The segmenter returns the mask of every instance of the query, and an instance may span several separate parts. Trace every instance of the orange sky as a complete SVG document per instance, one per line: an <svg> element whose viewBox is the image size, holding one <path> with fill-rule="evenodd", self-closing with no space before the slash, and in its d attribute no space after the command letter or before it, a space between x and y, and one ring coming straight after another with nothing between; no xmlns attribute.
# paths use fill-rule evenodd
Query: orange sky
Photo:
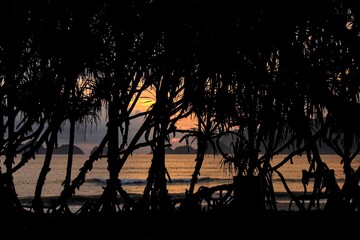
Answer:
<svg viewBox="0 0 360 240"><path fill-rule="evenodd" d="M143 112L147 110L152 104L154 104L155 99L154 94L148 91L144 91L138 102L136 106L136 110L135 111ZM178 129L191 129L196 127L196 122L194 121L194 117L187 117L189 118L182 119L178 121L176 125ZM181 138L181 136L176 136L171 138L171 142L174 146L172 147L176 147L178 145L184 145L185 143L186 142L178 143Z"/></svg>
<svg viewBox="0 0 360 240"><path fill-rule="evenodd" d="M75 145L81 148L86 154L90 153L93 148L98 145L106 133L107 115L105 107L101 115L100 121L97 126L93 125L92 127L89 123L85 129L85 126L80 126L77 128ZM154 102L154 96L150 94L147 90L139 99L135 108L133 112L143 112L147 110ZM194 119L190 117L185 119L180 120L177 124L178 129L190 129L196 127ZM68 144L69 136L69 128L66 124L62 132L59 136L59 145L64 144ZM130 128L130 139L140 126L142 122L142 118L134 120L131 124ZM186 144L185 140L179 143L179 141L183 134L176 134L175 137L171 135L171 140L172 148L182 145ZM149 151L145 149L142 151L146 152Z"/></svg>
<svg viewBox="0 0 360 240"><path fill-rule="evenodd" d="M149 91L144 91L141 96L136 106L135 111L144 112L153 104L154 104L155 98L154 93L153 93ZM195 122L193 117L189 117L185 119L182 119L176 124L179 129L190 129L196 127Z"/></svg>

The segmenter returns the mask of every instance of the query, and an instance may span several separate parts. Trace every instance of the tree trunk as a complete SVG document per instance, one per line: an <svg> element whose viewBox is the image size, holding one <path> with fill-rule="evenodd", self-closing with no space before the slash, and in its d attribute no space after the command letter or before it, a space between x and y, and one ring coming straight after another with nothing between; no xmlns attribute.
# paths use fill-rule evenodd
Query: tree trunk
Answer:
<svg viewBox="0 0 360 240"><path fill-rule="evenodd" d="M41 197L42 193L42 190L46 180L46 177L48 173L51 169L50 170L50 165L52 158L54 147L56 143L57 139L57 130L55 127L52 132L50 137L50 141L47 144L47 148L45 157L43 165L38 178L35 190L35 193L32 205L33 208L35 213L39 214L43 214L44 213L44 209L43 202Z"/></svg>
<svg viewBox="0 0 360 240"><path fill-rule="evenodd" d="M262 191L262 180L261 176L257 176L251 175L244 176L238 175L233 178L234 184L234 199L236 208L243 211L250 212L256 212L262 210L264 205L264 201Z"/></svg>

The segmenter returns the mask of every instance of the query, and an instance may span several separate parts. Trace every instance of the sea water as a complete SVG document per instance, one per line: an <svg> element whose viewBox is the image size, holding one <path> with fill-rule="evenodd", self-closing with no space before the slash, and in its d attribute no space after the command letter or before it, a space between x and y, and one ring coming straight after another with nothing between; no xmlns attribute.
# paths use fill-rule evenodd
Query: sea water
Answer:
<svg viewBox="0 0 360 240"><path fill-rule="evenodd" d="M166 165L170 178L167 183L167 186L169 194L182 195L189 188L191 177L194 171L196 162L196 155L192 154L168 154L166 157ZM145 186L149 168L151 164L152 154L134 154L128 158L119 175L123 187L129 194L142 194ZM222 156L206 155L200 171L199 179L195 187L195 191L201 186L210 187L225 184L232 183L235 172L230 172L228 166L222 164ZM19 198L31 198L34 196L35 188L44 160L45 155L37 155L35 159L30 160L26 165L13 174L14 180L15 188ZM87 172L84 184L80 188L76 190L75 195L80 196L98 196L102 193L109 175L107 168L107 159L103 158L95 161L91 170ZM42 191L42 197L54 197L59 196L62 190L66 174L67 162L67 155L53 155L50 167L51 168L46 177L46 181ZM296 193L303 192L304 187L301 181L302 175L302 170L308 170L309 164L305 156L297 156L278 169L284 177L290 190ZM341 163L341 158L336 155L323 155L322 160L327 164L329 168L334 169L337 181L340 187L342 186L344 179L343 167ZM289 203L289 197L278 175L274 172L273 177L273 186L279 203L284 202ZM74 155L72 166L71 180L78 176L79 171L83 166L88 157L87 155ZM276 155L271 162L273 167L278 163L283 160L286 155ZM358 157L353 160L352 167L356 170L360 164L360 158ZM311 191L310 185L308 191Z"/></svg>
<svg viewBox="0 0 360 240"><path fill-rule="evenodd" d="M168 154L166 157L166 165L170 178L168 178L167 187L170 194L182 194L189 188L191 177L194 171L196 155L192 154ZM128 193L137 194L142 194L145 186L149 168L151 164L152 154L133 154L126 161L119 175L123 187ZM14 174L14 183L19 197L30 197L34 194L36 183L44 161L44 155L37 155L35 159L31 160L22 168ZM208 155L205 158L199 175L198 186L213 186L232 182L233 174L223 168L221 164L221 156ZM106 179L110 178L107 168L107 159L103 158L95 161L91 170L87 172L85 182L77 191L76 194L92 196L101 194L106 184ZM62 185L65 179L67 163L67 155L62 155L58 154L54 155L50 167L51 169L47 175L42 194L44 196L58 196L63 189ZM87 155L74 155L71 177L72 179L76 178L87 159Z"/></svg>

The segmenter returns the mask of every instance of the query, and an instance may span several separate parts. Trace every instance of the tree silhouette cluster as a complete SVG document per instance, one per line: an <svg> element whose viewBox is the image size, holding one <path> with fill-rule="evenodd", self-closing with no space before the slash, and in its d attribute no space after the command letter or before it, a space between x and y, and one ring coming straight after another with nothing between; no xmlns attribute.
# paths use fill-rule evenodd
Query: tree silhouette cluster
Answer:
<svg viewBox="0 0 360 240"><path fill-rule="evenodd" d="M223 165L236 172L236 182L252 184L248 193L261 198L259 208L277 210L272 183L273 174L278 174L287 188L286 180L281 176L281 167L296 155L307 154L310 168L305 171L304 182L309 175L315 176L314 196L325 187L331 200L328 209L359 211L360 192L359 187L359 170L351 164L359 151L360 121L359 89L360 31L360 9L354 1L340 0L302 1L246 1L239 4L235 1L180 0L100 1L29 1L25 0L9 1L5 0L0 3L0 77L1 119L0 154L2 166L0 174L0 211L13 213L23 211L13 180L13 173L26 170L27 161L36 161L37 150L45 144L47 150L42 168L38 177L32 207L35 213L43 214L42 188L50 168L53 151L57 146L57 137L66 122L71 126L69 144L73 147L76 124L98 124L102 107L106 107L108 119L106 134L75 177L71 178L72 150L70 146L64 187L54 207L56 214L71 213L67 202L81 186L97 160L103 158L107 159L109 176L106 187L96 204L82 211L109 213L129 210L144 211L167 211L175 208L165 185L171 179L166 169L166 149L170 144L171 134L183 133L182 141L196 140L197 150L194 172L181 209L194 209L197 195L195 188L206 151L210 146L223 156ZM151 147L152 158L144 194L139 202L135 202L123 188L119 176L125 162L134 151L143 147ZM345 175L345 184L336 193L328 182L336 183L319 150L322 144L329 146L340 156ZM152 94L151 105L145 112L135 111L135 105L145 92ZM178 129L177 121L192 116L197 124L195 129ZM144 119L134 136L129 136L129 129L134 119ZM280 164L272 165L272 157L287 150L291 151ZM220 147L221 138L231 136L231 154ZM289 193L301 210L307 209L287 187ZM242 203L252 203L246 200L235 192L235 199ZM124 205L120 204L119 198L124 198Z"/></svg>

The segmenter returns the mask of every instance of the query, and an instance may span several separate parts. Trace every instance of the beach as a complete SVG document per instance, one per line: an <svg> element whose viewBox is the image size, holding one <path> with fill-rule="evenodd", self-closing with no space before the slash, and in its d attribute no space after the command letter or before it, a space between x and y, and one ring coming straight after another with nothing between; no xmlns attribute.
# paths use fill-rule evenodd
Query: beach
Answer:
<svg viewBox="0 0 360 240"><path fill-rule="evenodd" d="M106 180L108 176L107 163L103 158L94 163L94 168L87 173L85 181L70 199L67 200L71 211L75 213L81 208L84 203L94 203L101 195L106 184ZM171 176L171 182L168 182L167 186L171 200L185 198L185 190L189 188L191 176L194 169L194 160L197 156L193 154L169 154L167 158L168 170ZM141 197L145 186L149 165L151 161L151 155L147 154L133 154L126 163L119 176L123 187L134 200L138 201ZM38 155L35 159L31 161L21 169L14 176L15 187L21 202L27 209L30 209L37 181L38 173L42 167L44 155ZM67 155L54 155L51 165L51 170L47 176L42 195L45 206L51 206L54 201L58 198L63 188L62 184L65 178L67 158ZM233 176L220 167L221 156L217 156L207 155L203 164L199 180L195 188L196 192L200 186L211 187L233 182ZM306 157L294 157L292 164L286 164L280 169L287 181L287 184L294 194L298 195L302 194L304 189L301 180L301 171L309 166ZM290 199L289 195L285 190L277 175L273 174L273 181L278 211L289 210ZM331 168L335 169L339 183L342 184L343 180L342 167L336 155L327 155L323 158ZM79 170L87 159L85 155L74 155L74 159L72 177L76 177ZM282 160L285 155L279 155L273 160L274 164ZM291 206L291 210L298 210L294 202ZM360 164L360 158L355 158L354 164ZM312 191L310 182L307 190ZM122 204L122 197L120 201Z"/></svg>
<svg viewBox="0 0 360 240"><path fill-rule="evenodd" d="M68 215L56 215L52 214L36 215L31 211L32 194L36 181L36 171L42 165L41 161L37 161L24 168L25 174L19 174L14 176L21 203L25 206L25 213L14 216L3 216L1 239L97 239L116 238L125 240L136 239L152 240L157 239L191 240L200 239L303 239L343 239L354 234L360 223L358 214L338 213L332 213L314 209L309 212L299 212L294 203L289 211L290 197L281 187L280 181L275 178L274 185L277 202L277 211L263 210L256 212L247 212L229 207L210 211L184 212L176 211L166 212L153 212L121 211L113 215L90 214L89 215L76 214L85 203L93 204L100 198L107 175L106 162L96 162L85 183L68 201L72 214ZM129 163L137 163L125 166L121 175L123 186L135 201L140 200L146 177L149 155L136 155ZM171 200L184 198L184 189L188 187L190 175L193 169L193 155L175 156L168 161L173 165L169 170L174 177L169 185ZM57 156L54 161L44 189L43 200L45 206L50 206L58 197L61 190L61 184L64 178L66 160L65 156ZM207 161L201 176L203 180L196 186L212 186L226 183L233 178L224 175L218 165L218 159L206 159ZM294 164L284 166L283 171L290 187L296 194L300 194L303 187L301 183L301 172L307 165L300 159L294 159ZM76 176L76 170L83 165L79 155L75 162L73 176ZM325 160L333 167L337 167L337 158L329 157ZM339 179L342 179L340 169L337 169ZM123 198L119 198L121 204Z"/></svg>
<svg viewBox="0 0 360 240"><path fill-rule="evenodd" d="M84 204L94 204L100 199L100 195L85 195L87 196L79 195L74 195L67 201L69 208L74 215L81 209ZM299 211L294 202L290 207L290 199L282 193L280 194L278 193L277 202L277 211L289 211L289 209L292 211ZM25 209L31 211L31 205L34 198L28 197L24 197L19 199L21 203ZM57 201L58 197L54 196L52 197L44 197L42 198L44 206L49 207L53 206L53 204ZM174 202L178 202L182 200L185 196L185 194L169 194L170 199ZM136 203L142 198L142 194L128 194ZM119 201L121 208L124 202L123 197L118 197ZM205 209L209 206L204 202L203 205L203 209ZM324 203L322 200L320 204L321 209L323 209ZM175 208L179 208L179 204L175 204Z"/></svg>
<svg viewBox="0 0 360 240"><path fill-rule="evenodd" d="M358 239L360 218L360 85L359 76L360 10L355 1L244 1L240 4L236 2L147 0L143 1L4 1L0 3L0 27L2 35L0 42L1 115L0 162L0 240L64 240L73 239L168 240L317 239Z"/></svg>
<svg viewBox="0 0 360 240"><path fill-rule="evenodd" d="M139 239L144 240L195 240L222 239L226 240L245 239L301 239L305 240L316 239L346 239L355 238L360 221L360 213L332 212L314 209L310 211L302 212L295 210L288 211L288 205L284 204L283 209L279 205L277 211L263 210L253 211L236 208L232 206L206 211L180 211L176 210L168 211L121 211L111 214L97 213L63 214L59 215L51 214L37 215L26 210L24 213L0 218L8 220L2 223L2 229L1 239L72 239L108 239L113 238L125 240ZM97 201L99 196L75 196L68 201L70 208ZM44 198L44 204L51 203L56 198ZM135 199L139 199L141 195L131 195Z"/></svg>

